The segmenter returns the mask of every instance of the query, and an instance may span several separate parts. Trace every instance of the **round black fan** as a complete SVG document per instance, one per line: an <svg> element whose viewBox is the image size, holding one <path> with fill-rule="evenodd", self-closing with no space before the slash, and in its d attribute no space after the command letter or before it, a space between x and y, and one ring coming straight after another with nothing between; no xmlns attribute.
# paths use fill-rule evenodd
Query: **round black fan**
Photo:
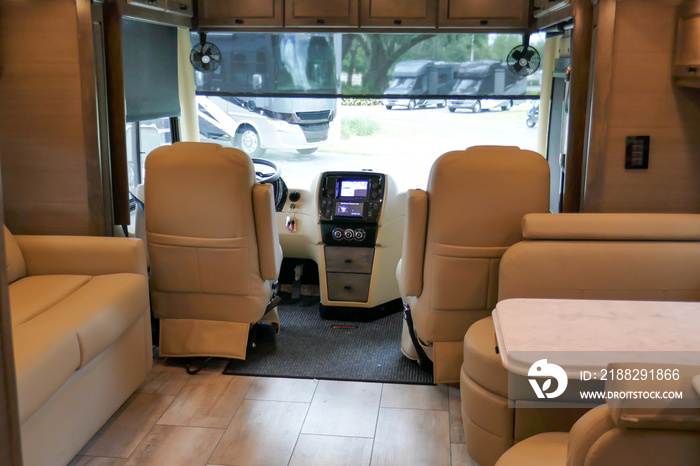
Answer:
<svg viewBox="0 0 700 466"><path fill-rule="evenodd" d="M523 44L515 47L509 52L506 61L508 67L512 73L521 76L528 76L534 74L539 68L541 64L541 58L539 52L533 47L529 46L529 36L524 36Z"/></svg>
<svg viewBox="0 0 700 466"><path fill-rule="evenodd" d="M200 34L200 43L195 45L192 49L190 55L190 61L195 70L203 72L208 72L215 71L221 65L222 55L220 49L214 44L206 41L206 34Z"/></svg>

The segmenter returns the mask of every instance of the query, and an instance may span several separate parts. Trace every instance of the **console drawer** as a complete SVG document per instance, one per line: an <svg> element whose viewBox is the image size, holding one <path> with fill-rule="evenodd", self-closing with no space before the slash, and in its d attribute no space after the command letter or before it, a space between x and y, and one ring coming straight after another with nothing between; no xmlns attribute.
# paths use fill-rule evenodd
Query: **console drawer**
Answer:
<svg viewBox="0 0 700 466"><path fill-rule="evenodd" d="M347 247L325 246L325 256L326 272L356 273L371 273L374 253L374 248L352 247Z"/></svg>
<svg viewBox="0 0 700 466"><path fill-rule="evenodd" d="M334 301L367 302L368 298L371 278L371 274L335 273L327 273L328 299Z"/></svg>

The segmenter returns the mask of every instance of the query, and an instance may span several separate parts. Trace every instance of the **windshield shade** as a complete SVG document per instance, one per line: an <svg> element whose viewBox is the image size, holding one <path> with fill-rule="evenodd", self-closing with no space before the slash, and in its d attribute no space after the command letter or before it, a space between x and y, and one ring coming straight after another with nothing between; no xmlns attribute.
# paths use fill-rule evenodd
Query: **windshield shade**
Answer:
<svg viewBox="0 0 700 466"><path fill-rule="evenodd" d="M534 99L539 97L541 70L529 76L514 74L507 65L506 59L512 48L522 44L522 36L514 34L419 34L356 33L208 33L207 40L221 49L221 67L211 72L195 71L196 92L200 95L245 96L350 97L385 98L393 94L438 97L452 96L485 98L499 96L515 99ZM530 42L536 48L543 49L544 36L535 35ZM199 34L192 33L192 45L199 43Z"/></svg>

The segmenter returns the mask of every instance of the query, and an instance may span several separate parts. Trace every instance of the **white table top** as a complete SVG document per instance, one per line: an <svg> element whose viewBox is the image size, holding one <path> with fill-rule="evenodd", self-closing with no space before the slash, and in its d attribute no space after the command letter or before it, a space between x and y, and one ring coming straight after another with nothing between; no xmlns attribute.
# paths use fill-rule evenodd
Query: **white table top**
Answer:
<svg viewBox="0 0 700 466"><path fill-rule="evenodd" d="M532 364L539 359L564 357L565 363L558 362L570 377L578 377L581 370L602 370L611 362L671 362L681 364L700 365L700 302L606 301L596 300L520 299L510 299L499 302L493 313L493 317L499 351L504 367L517 374L527 375Z"/></svg>

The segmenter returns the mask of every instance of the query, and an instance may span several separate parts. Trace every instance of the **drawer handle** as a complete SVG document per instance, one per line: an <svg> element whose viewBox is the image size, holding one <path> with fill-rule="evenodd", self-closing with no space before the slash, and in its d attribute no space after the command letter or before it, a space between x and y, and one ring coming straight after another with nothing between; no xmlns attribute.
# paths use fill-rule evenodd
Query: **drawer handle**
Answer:
<svg viewBox="0 0 700 466"><path fill-rule="evenodd" d="M318 19L317 18L316 23L320 25L324 25L325 24L325 20L323 19Z"/></svg>
<svg viewBox="0 0 700 466"><path fill-rule="evenodd" d="M345 263L352 263L352 259L345 259Z"/></svg>
<svg viewBox="0 0 700 466"><path fill-rule="evenodd" d="M344 288L346 290L351 290L352 288L353 287L349 285L345 285Z"/></svg>

